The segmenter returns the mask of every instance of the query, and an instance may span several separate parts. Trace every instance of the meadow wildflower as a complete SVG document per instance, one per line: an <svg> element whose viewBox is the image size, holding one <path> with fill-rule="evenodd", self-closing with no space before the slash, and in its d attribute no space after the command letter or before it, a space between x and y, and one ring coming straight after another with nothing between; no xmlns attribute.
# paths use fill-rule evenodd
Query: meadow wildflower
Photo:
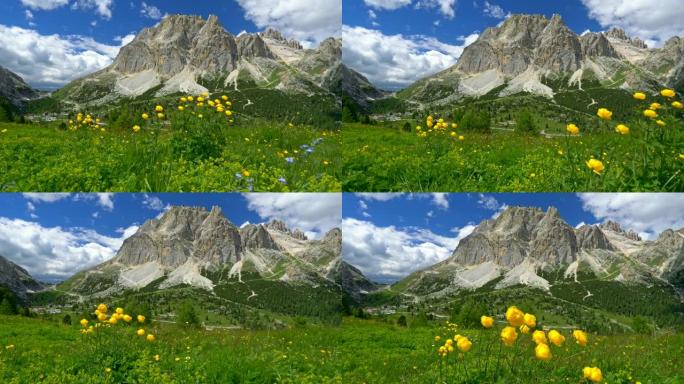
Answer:
<svg viewBox="0 0 684 384"><path fill-rule="evenodd" d="M558 346L562 346L562 345L565 341L565 337L557 331L555 330L551 330L550 332L549 330L548 338L554 345Z"/></svg>
<svg viewBox="0 0 684 384"><path fill-rule="evenodd" d="M637 100L645 100L646 98L646 94L642 92L637 92L633 94L633 98Z"/></svg>
<svg viewBox="0 0 684 384"><path fill-rule="evenodd" d="M137 330L136 333L139 336L144 336L145 334L145 330L141 328Z"/></svg>
<svg viewBox="0 0 684 384"><path fill-rule="evenodd" d="M605 120L611 120L612 118L613 113L609 110L605 108L600 108L597 112L597 116L602 119Z"/></svg>
<svg viewBox="0 0 684 384"><path fill-rule="evenodd" d="M662 108L662 105L659 103L655 102L651 104L650 103L649 109L654 110L654 111Z"/></svg>
<svg viewBox="0 0 684 384"><path fill-rule="evenodd" d="M583 347L587 345L588 341L588 334L580 330L574 330L572 334L577 344L581 345Z"/></svg>
<svg viewBox="0 0 684 384"><path fill-rule="evenodd" d="M662 127L666 126L666 123L662 120L657 120L656 123L658 126Z"/></svg>
<svg viewBox="0 0 684 384"><path fill-rule="evenodd" d="M88 326L89 322L88 320L84 318L85 319L81 319L80 322L81 326L85 328L86 327Z"/></svg>
<svg viewBox="0 0 684 384"><path fill-rule="evenodd" d="M502 329L501 334L500 334L502 342L507 346L512 346L515 342L516 341L518 336L517 332L515 328L511 326L506 326L506 327Z"/></svg>
<svg viewBox="0 0 684 384"><path fill-rule="evenodd" d="M596 383L600 382L604 379L603 378L601 370L597 367L584 367L583 372L583 377L586 379Z"/></svg>
<svg viewBox="0 0 684 384"><path fill-rule="evenodd" d="M587 161L586 162L587 167L591 169L592 171L598 175L601 175L605 168L603 163L599 160L595 159L591 159Z"/></svg>
<svg viewBox="0 0 684 384"><path fill-rule="evenodd" d="M684 106L681 102L677 101L675 101L671 104L673 108L678 109L683 109L684 107Z"/></svg>
<svg viewBox="0 0 684 384"><path fill-rule="evenodd" d="M150 342L154 342L156 339L155 335L151 334L148 334L146 338L147 341Z"/></svg>
<svg viewBox="0 0 684 384"><path fill-rule="evenodd" d="M625 135L629 134L630 130L627 126L623 124L620 124L616 126L615 131L620 134Z"/></svg>
<svg viewBox="0 0 684 384"><path fill-rule="evenodd" d="M482 315L480 321L483 327L488 329L492 327L494 323L494 319L491 317Z"/></svg>
<svg viewBox="0 0 684 384"><path fill-rule="evenodd" d="M656 118L658 115L656 111L652 109L646 109L648 110L644 110L643 113L644 116L650 118Z"/></svg>
<svg viewBox="0 0 684 384"><path fill-rule="evenodd" d="M132 129L134 133L138 133L141 129L142 128L138 125L134 125L132 128Z"/></svg>
<svg viewBox="0 0 684 384"><path fill-rule="evenodd" d="M579 134L579 128L574 124L568 124L566 127L567 132L573 135L575 135Z"/></svg>
<svg viewBox="0 0 684 384"><path fill-rule="evenodd" d="M144 323L146 319L145 316L141 315L138 315L137 318L136 317L138 323Z"/></svg>
<svg viewBox="0 0 684 384"><path fill-rule="evenodd" d="M144 120L148 120L150 116L148 115L150 114L144 113L141 116Z"/></svg>
<svg viewBox="0 0 684 384"><path fill-rule="evenodd" d="M675 97L676 94L674 90L670 89L664 89L660 92L663 97L671 98Z"/></svg>
<svg viewBox="0 0 684 384"><path fill-rule="evenodd" d="M468 352L471 348L472 346L472 342L466 337L461 337L457 342L457 346L460 351L464 353Z"/></svg>
<svg viewBox="0 0 684 384"><path fill-rule="evenodd" d="M523 318L525 325L526 325L531 328L537 327L536 326L536 316L535 316L532 314L526 313Z"/></svg>
<svg viewBox="0 0 684 384"><path fill-rule="evenodd" d="M506 314L506 319L510 325L514 327L518 327L522 325L524 322L524 313L515 306L512 306L507 309Z"/></svg>
<svg viewBox="0 0 684 384"><path fill-rule="evenodd" d="M535 348L535 357L540 360L545 361L551 360L552 356L551 351L548 345L546 344L540 343L542 344L538 344Z"/></svg>
<svg viewBox="0 0 684 384"><path fill-rule="evenodd" d="M532 337L533 341L537 344L545 344L548 342L547 339L545 332L542 330L535 330L532 335Z"/></svg>

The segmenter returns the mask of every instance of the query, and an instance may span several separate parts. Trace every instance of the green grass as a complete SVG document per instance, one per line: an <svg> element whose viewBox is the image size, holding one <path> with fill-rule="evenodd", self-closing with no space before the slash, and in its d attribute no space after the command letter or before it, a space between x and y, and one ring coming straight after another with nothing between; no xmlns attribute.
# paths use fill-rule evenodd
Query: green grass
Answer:
<svg viewBox="0 0 684 384"><path fill-rule="evenodd" d="M581 383L581 369L588 365L600 367L607 383L678 383L684 381L684 369L678 360L684 351L684 335L648 335L590 336L590 344L584 348L573 344L568 330L563 330L568 340L563 347L551 346L555 358L546 363L533 359L533 347L527 336L521 336L515 347L499 349L496 330L458 329L458 333L470 338L474 345L460 365L455 354L449 355L442 364L440 382L440 364L434 336L452 337L455 332L431 323L423 327L399 327L391 321L346 319L339 327L309 325L275 331L211 330L183 329L171 324L157 322L144 328L157 335L157 342L149 343L134 335L137 326L119 326L84 336L79 333L79 326L65 326L54 320L0 317L0 381L4 383L117 383L121 382L138 383L158 382L173 383L407 383L526 383L533 382L556 383Z"/></svg>
<svg viewBox="0 0 684 384"><path fill-rule="evenodd" d="M612 132L612 128L595 125L595 132L585 132L579 137L551 137L523 135L512 131L494 130L491 134L457 131L466 140L460 141L447 135L440 135L423 138L402 129L405 121L373 125L345 124L342 129L343 141L343 190L348 191L495 191L499 192L608 191L684 191L684 161L678 158L684 142L684 125L681 120L670 119L667 128L656 128L652 122L634 121L630 135L622 136ZM603 160L606 170L602 175L595 175L584 163L592 157ZM564 124L551 121L547 133L559 132L564 129ZM410 128L425 122L408 121Z"/></svg>
<svg viewBox="0 0 684 384"><path fill-rule="evenodd" d="M189 120L180 122L173 117L171 125L146 126L136 135L129 129L109 128L103 133L98 130L80 129L76 132L60 129L59 124L22 125L3 123L0 126L0 165L0 191L184 191L279 191L340 191L339 134L333 130L321 130L307 124L288 127L287 123L278 123L257 119L238 120L235 125ZM304 155L301 146L310 144L322 138L312 155ZM284 159L290 156L296 157L294 164L288 164ZM249 172L249 176L236 177L244 171ZM282 154L287 150L290 155Z"/></svg>

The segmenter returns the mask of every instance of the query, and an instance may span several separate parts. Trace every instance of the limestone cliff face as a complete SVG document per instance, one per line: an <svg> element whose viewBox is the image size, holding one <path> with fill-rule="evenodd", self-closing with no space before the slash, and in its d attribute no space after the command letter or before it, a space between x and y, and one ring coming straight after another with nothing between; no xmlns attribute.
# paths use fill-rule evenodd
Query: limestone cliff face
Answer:
<svg viewBox="0 0 684 384"><path fill-rule="evenodd" d="M42 284L37 281L23 268L4 257L0 254L0 285L8 288L20 297L24 298L28 292L42 290L43 288Z"/></svg>
<svg viewBox="0 0 684 384"><path fill-rule="evenodd" d="M20 76L1 66L0 67L0 97L7 99L9 102L18 107L24 106L26 102L39 96L38 92L30 87Z"/></svg>

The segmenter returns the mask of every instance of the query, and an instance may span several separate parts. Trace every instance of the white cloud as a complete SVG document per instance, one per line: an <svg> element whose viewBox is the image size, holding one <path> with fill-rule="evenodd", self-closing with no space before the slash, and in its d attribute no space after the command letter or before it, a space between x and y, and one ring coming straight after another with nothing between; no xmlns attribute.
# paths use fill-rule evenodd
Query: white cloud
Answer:
<svg viewBox="0 0 684 384"><path fill-rule="evenodd" d="M97 205L108 211L112 211L114 208L114 203L113 199L114 195L113 193L80 193L73 196L73 201L95 201Z"/></svg>
<svg viewBox="0 0 684 384"><path fill-rule="evenodd" d="M350 67L362 73L374 84L382 88L391 89L396 89L404 87L423 77L433 74L454 65L465 47L477 38L477 33L463 38L463 45L452 45L443 43L432 37L417 35L408 36L400 35L384 35L381 31L362 27L353 27L345 25L342 29L343 40L350 42L343 45L343 61Z"/></svg>
<svg viewBox="0 0 684 384"><path fill-rule="evenodd" d="M431 194L432 202L433 204L442 209L448 209L449 205L448 198L448 194L446 193L433 193Z"/></svg>
<svg viewBox="0 0 684 384"><path fill-rule="evenodd" d="M117 55L121 46L113 46L100 43L89 37L75 35L63 36L55 34L51 35L42 35L34 30L11 26L0 25L0 63L7 68L23 77L28 83L37 88L50 89L58 88L75 79L103 68L109 65Z"/></svg>
<svg viewBox="0 0 684 384"><path fill-rule="evenodd" d="M40 203L52 203L61 200L66 199L72 195L68 193L23 193L23 197L30 201Z"/></svg>
<svg viewBox="0 0 684 384"><path fill-rule="evenodd" d="M244 195L248 203L248 209L255 211L263 220L271 220L275 219L283 221L292 229L299 229L308 233L313 233L316 239L332 228L339 227L341 220L342 199L340 194L326 193L252 193Z"/></svg>
<svg viewBox="0 0 684 384"><path fill-rule="evenodd" d="M368 208L368 206L366 202L362 200L360 200L359 203L360 208L363 210L367 210Z"/></svg>
<svg viewBox="0 0 684 384"><path fill-rule="evenodd" d="M356 193L357 196L363 199L370 201L381 201L383 202L398 198L404 195L403 193Z"/></svg>
<svg viewBox="0 0 684 384"><path fill-rule="evenodd" d="M366 275L373 279L385 281L397 280L406 276L412 272L429 267L449 257L462 237L460 232L457 237L447 237L436 234L426 229L415 228L379 227L370 222L346 217L342 222L343 242L343 256L346 261L358 267Z"/></svg>
<svg viewBox="0 0 684 384"><path fill-rule="evenodd" d="M141 4L141 8L140 11L141 15L147 18L155 20L160 20L165 16L162 12L158 7L152 5L148 5L144 0Z"/></svg>
<svg viewBox="0 0 684 384"><path fill-rule="evenodd" d="M0 217L0 253L28 270L31 275L38 278L48 280L58 280L66 278L72 275L77 271L94 266L112 258L116 254L127 234L131 234L131 228L122 231L122 236L118 238L101 235L95 231L78 228L44 227L37 223L16 219Z"/></svg>
<svg viewBox="0 0 684 384"><path fill-rule="evenodd" d="M164 204L160 198L156 196L151 196L147 194L144 194L142 203L144 207L151 210L160 211L164 211L169 209L171 207L167 204Z"/></svg>
<svg viewBox="0 0 684 384"><path fill-rule="evenodd" d="M72 9L78 9L87 10L94 9L96 13L105 19L109 20L112 16L112 10L113 0L76 0L72 5Z"/></svg>
<svg viewBox="0 0 684 384"><path fill-rule="evenodd" d="M425 8L437 8L446 18L451 19L455 16L455 12L456 0L419 0L416 4L416 9Z"/></svg>
<svg viewBox="0 0 684 384"><path fill-rule="evenodd" d="M380 10L394 10L411 4L411 0L364 0L364 3L368 6Z"/></svg>
<svg viewBox="0 0 684 384"><path fill-rule="evenodd" d="M495 197L487 195L481 194L479 194L477 203L482 207L489 210L498 210L501 206Z"/></svg>
<svg viewBox="0 0 684 384"><path fill-rule="evenodd" d="M340 35L342 12L342 2L338 0L291 0L287 1L275 0L237 0L238 4L244 9L246 18L252 21L260 28L272 27L281 31L284 35L301 41L306 45L317 44L326 38Z"/></svg>
<svg viewBox="0 0 684 384"><path fill-rule="evenodd" d="M35 210L35 206L32 202L28 201L30 202L27 202L27 210L30 212L34 212Z"/></svg>
<svg viewBox="0 0 684 384"><path fill-rule="evenodd" d="M368 10L368 15L370 19L375 19L377 18L377 14L372 10Z"/></svg>
<svg viewBox="0 0 684 384"><path fill-rule="evenodd" d="M31 9L36 10L52 10L64 6L68 4L68 0L21 0L22 5Z"/></svg>
<svg viewBox="0 0 684 384"><path fill-rule="evenodd" d="M33 20L34 16L32 12L31 11L27 9L26 11L25 9L25 16L26 20L30 21Z"/></svg>
<svg viewBox="0 0 684 384"><path fill-rule="evenodd" d="M677 229L684 227L684 194L674 193L584 193L579 195L584 210L590 212L600 221L612 220L617 222L625 229L631 229L643 235L647 238L655 238L659 233L668 228Z"/></svg>
<svg viewBox="0 0 684 384"><path fill-rule="evenodd" d="M628 35L640 37L641 39L653 41L656 45L660 45L669 38L676 35L684 36L684 7L681 0L663 0L656 3L649 0L581 0L589 12L589 16L599 22L603 28L619 27L625 30Z"/></svg>
<svg viewBox="0 0 684 384"><path fill-rule="evenodd" d="M488 2L490 1L485 1L484 4L484 14L488 16L493 18L502 19L506 18L506 13L501 6L490 3Z"/></svg>
<svg viewBox="0 0 684 384"><path fill-rule="evenodd" d="M120 47L126 46L127 45L135 39L136 35L134 34L129 34L125 36L116 36L114 39L114 41L116 41L120 43Z"/></svg>

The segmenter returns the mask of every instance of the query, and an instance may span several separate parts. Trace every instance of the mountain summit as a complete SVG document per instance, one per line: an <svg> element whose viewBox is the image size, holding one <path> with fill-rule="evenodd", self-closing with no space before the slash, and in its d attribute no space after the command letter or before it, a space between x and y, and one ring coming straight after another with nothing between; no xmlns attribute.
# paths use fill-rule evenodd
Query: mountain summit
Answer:
<svg viewBox="0 0 684 384"><path fill-rule="evenodd" d="M509 207L495 219L485 220L476 227L473 232L462 240L449 258L433 267L410 275L401 285L407 286L409 290L425 292L446 292L479 288L492 281L497 289L521 284L548 290L556 279L576 279L579 274L595 275L597 279L640 284L656 280L677 285L684 275L684 234L680 231L666 230L654 241L646 241L633 231L624 230L619 224L611 221L598 225L584 225L576 229L564 221L554 206L545 211L538 208L522 207Z"/></svg>
<svg viewBox="0 0 684 384"><path fill-rule="evenodd" d="M466 47L455 65L437 74L421 80L403 91L404 97L422 101L447 101L466 96L480 96L496 89L499 95L504 96L524 91L553 98L554 90L545 79L559 79L571 86L582 87L582 81L597 81L618 88L647 90L667 86L676 88L684 85L684 40L674 37L667 42L663 48L648 48L642 40L628 37L623 30L618 29L597 33L588 32L580 36L569 29L558 14L549 19L542 15L517 14L510 17L499 26L486 29L473 44Z"/></svg>
<svg viewBox="0 0 684 384"><path fill-rule="evenodd" d="M329 93L326 84L341 59L341 51L333 48L341 44L339 39L329 38L313 49L304 49L298 41L285 39L279 31L271 29L261 33L245 33L235 36L225 30L216 16L209 16L206 20L198 16L172 15L165 18L154 27L143 29L132 42L122 48L112 65L100 71L73 82L57 93L66 100L95 103L121 97L136 97L151 91L158 96L176 93L199 93L211 90L207 86L237 90L242 86L269 88L288 92L313 93Z"/></svg>
<svg viewBox="0 0 684 384"><path fill-rule="evenodd" d="M82 294L104 295L119 292L124 289L139 289L150 286L162 289L183 284L213 291L215 286L223 281L234 279L242 283L243 275L257 276L261 279L314 286L324 283L357 290L365 284L341 258L341 231L332 228L321 240L309 240L302 231L289 229L282 221L273 221L267 224L248 224L239 229L227 219L219 207L214 207L210 210L200 207L177 206L170 209L158 218L147 221L130 237L126 239L114 258L92 269L78 273L64 284L73 291ZM348 291L350 295L357 296L359 291Z"/></svg>

